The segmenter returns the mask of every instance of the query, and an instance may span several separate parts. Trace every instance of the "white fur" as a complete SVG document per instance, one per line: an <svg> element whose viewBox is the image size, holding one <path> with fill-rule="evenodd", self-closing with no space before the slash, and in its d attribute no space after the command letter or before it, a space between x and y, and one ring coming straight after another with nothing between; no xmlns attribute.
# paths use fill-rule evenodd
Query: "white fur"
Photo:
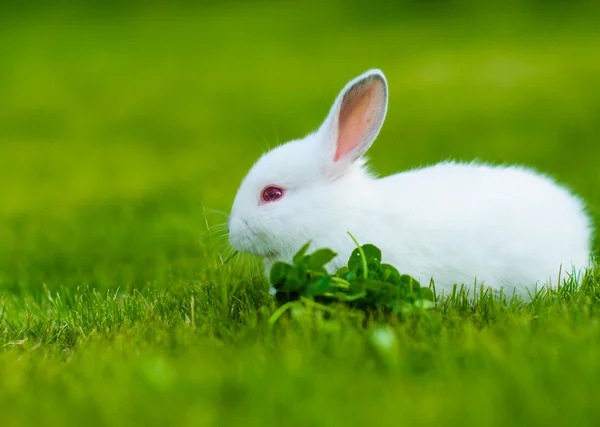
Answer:
<svg viewBox="0 0 600 427"><path fill-rule="evenodd" d="M288 261L303 244L310 240L312 249L327 247L339 253L328 269L334 271L345 263L354 247L348 231L361 243L372 243L381 248L384 260L427 285L432 277L438 290L449 292L454 284L472 287L474 282L509 292L515 291L523 296L545 284L556 285L560 270L562 278L590 266L592 226L580 199L546 176L520 166L494 166L478 163L445 162L377 179L366 170L364 154L378 134L387 109L387 83L380 70L370 70L347 84L338 97L323 125L315 132L302 139L289 142L276 148L262 156L244 179L235 198L230 218L230 242L234 248L264 257L267 273L275 260ZM375 97L376 129L365 133L355 149L337 161L333 160L338 132L338 117L345 94L362 84L373 85L383 90L383 96ZM260 203L260 192L268 185L277 185L285 189L284 198L270 203Z"/></svg>

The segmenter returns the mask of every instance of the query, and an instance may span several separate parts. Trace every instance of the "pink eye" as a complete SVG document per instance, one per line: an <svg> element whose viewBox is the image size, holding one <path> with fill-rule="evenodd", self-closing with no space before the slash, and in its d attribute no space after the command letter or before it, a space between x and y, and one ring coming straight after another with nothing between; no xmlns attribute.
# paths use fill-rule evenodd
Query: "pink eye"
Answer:
<svg viewBox="0 0 600 427"><path fill-rule="evenodd" d="M261 194L261 200L264 204L265 203L273 202L278 200L283 196L284 192L285 191L281 188L276 186L268 186L263 189L263 190Z"/></svg>

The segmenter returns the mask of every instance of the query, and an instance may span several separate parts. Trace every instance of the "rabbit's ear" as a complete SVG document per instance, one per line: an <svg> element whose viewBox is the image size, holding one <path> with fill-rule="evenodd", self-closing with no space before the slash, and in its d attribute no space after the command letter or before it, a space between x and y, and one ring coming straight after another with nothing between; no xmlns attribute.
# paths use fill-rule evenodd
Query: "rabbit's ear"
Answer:
<svg viewBox="0 0 600 427"><path fill-rule="evenodd" d="M387 100L388 96L387 83L384 75L380 70L374 69L368 71L349 82L339 94L320 130L325 140L326 148L333 161L350 164L362 156L369 148L377 136L383 124L387 109Z"/></svg>

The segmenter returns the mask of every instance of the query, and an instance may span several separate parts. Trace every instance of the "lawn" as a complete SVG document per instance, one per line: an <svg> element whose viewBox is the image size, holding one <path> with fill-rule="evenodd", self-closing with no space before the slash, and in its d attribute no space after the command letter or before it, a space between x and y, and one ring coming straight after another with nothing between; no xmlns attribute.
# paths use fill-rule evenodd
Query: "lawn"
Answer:
<svg viewBox="0 0 600 427"><path fill-rule="evenodd" d="M223 264L227 238L215 231L224 220L241 179L258 156L269 147L312 131L323 119L334 97L349 79L374 66L383 69L391 86L387 121L370 155L374 169L382 175L450 158L527 164L558 178L585 199L596 224L600 218L600 25L600 8L591 2L510 2L502 9L473 2L366 2L334 0L319 3L235 2L175 3L147 2L70 2L0 5L0 422L3 426L96 425L285 426L600 425L600 267L578 283L525 304L455 298L440 300L433 311L407 317L364 321L361 313L341 308L327 321L312 311L294 318L283 316L272 326L267 321L277 308L257 261L247 255Z"/></svg>

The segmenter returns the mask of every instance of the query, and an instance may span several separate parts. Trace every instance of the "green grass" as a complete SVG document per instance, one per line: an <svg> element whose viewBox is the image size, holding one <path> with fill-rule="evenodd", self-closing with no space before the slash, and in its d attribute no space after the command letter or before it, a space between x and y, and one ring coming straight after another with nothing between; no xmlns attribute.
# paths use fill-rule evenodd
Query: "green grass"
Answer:
<svg viewBox="0 0 600 427"><path fill-rule="evenodd" d="M501 11L466 1L436 7L393 7L387 2L331 2L293 6L273 2L170 6L155 1L127 7L115 2L27 7L0 10L0 360L0 418L2 425L161 425L436 426L597 425L600 421L600 270L588 274L578 291L569 286L525 305L481 298L473 303L457 297L442 301L432 313L403 319L363 321L359 313L342 309L327 322L313 312L267 324L276 308L256 263L249 257L222 265L223 238L205 232L225 219L203 208L228 211L240 180L265 148L314 130L345 82L370 67L382 67L390 83L390 107L386 124L370 155L375 169L383 174L449 158L524 163L549 173L576 190L586 200L596 223L600 217L600 79L598 7L582 1L570 7L529 2Z"/></svg>

